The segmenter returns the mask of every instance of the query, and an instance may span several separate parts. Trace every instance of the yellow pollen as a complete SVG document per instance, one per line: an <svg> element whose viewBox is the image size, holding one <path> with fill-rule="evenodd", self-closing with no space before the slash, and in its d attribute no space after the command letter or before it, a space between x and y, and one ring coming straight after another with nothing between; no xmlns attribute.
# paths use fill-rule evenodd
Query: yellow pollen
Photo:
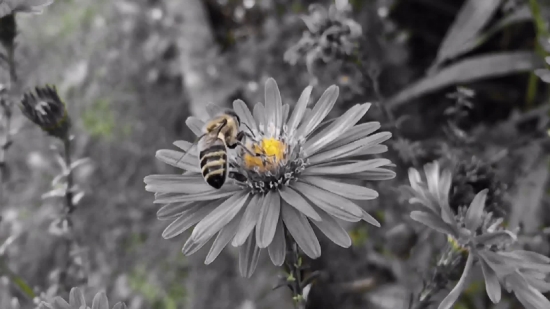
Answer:
<svg viewBox="0 0 550 309"><path fill-rule="evenodd" d="M284 153L286 149L286 144L279 140L272 138L263 138L260 143L256 143L251 147L249 149L258 156L253 156L245 151L244 158L244 164L247 169L252 169L257 167L260 172L272 171L272 170L276 169L279 163L284 157Z"/></svg>
<svg viewBox="0 0 550 309"><path fill-rule="evenodd" d="M449 235L447 235L447 239L453 249L454 250L458 252L467 252L470 251L466 248L460 245L457 240L453 237Z"/></svg>

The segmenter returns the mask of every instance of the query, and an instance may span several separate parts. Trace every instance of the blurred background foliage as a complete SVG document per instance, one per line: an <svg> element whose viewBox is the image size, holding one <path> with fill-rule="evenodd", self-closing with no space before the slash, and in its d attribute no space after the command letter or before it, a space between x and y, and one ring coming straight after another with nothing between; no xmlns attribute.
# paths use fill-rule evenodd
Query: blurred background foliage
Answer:
<svg viewBox="0 0 550 309"><path fill-rule="evenodd" d="M42 84L56 84L73 120L74 158L90 158L74 172L75 181L86 193L72 217L79 246L80 267L68 286L83 286L88 299L104 289L112 302L124 301L130 308L292 308L288 290L271 290L278 272L263 256L253 279L239 278L232 247L210 266L203 266L201 256L186 258L181 253L182 239L164 240L160 236L166 223L157 221L152 196L143 190L143 176L172 171L153 158L156 150L169 147L173 140L192 138L184 123L190 113L199 114L207 100L225 106L238 97L251 104L263 100L263 83L268 76L277 79L284 101L293 105L303 88L313 83L315 98L330 84L339 84L341 95L332 117L358 102L375 102L367 115L394 133L390 147L398 178L381 186L371 184L382 196L366 206L384 223L380 229L359 225L348 225L354 246L346 251L325 241L322 258L310 262L313 268L326 272L311 288L308 308L406 308L410 298L429 275L437 243L408 218L410 206L399 195L399 186L407 183L406 170L437 159L454 170L452 199L466 205L480 189L491 187L488 207L506 216L509 227L522 227L521 240L528 249L549 254L549 235L543 228L550 224L548 189L548 88L543 81L544 73L550 6L543 0L470 1L458 0L352 0L352 18L363 27L356 56L322 63L288 65L283 58L284 52L299 41L306 27L300 17L313 2L328 6L330 1L296 0L197 0L179 1L145 0L57 0L41 15L18 15L17 65L20 93ZM32 293L46 299L57 294L67 298L69 289L55 286L57 273L64 268L64 240L47 232L63 208L57 199L43 199L59 169L50 144L57 144L15 111L12 121L14 143L6 154L6 169L1 200L0 243L8 239L0 257L4 274L0 283L0 308L10 308L14 296L23 308L33 308ZM481 280L473 282L456 308L491 308ZM217 298L217 306L195 306L210 298ZM192 86L193 73L201 77L198 89ZM520 308L510 296L505 308ZM190 18L197 8L206 19Z"/></svg>

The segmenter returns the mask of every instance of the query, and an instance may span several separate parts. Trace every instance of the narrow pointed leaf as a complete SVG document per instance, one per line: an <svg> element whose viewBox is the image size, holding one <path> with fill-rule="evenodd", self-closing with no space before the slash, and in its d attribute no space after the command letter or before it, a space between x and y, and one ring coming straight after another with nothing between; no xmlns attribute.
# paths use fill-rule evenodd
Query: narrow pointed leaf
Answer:
<svg viewBox="0 0 550 309"><path fill-rule="evenodd" d="M461 278L453 289L445 298L439 305L438 309L451 309L462 293L465 288L466 281L471 269L473 262L473 255L469 253Z"/></svg>
<svg viewBox="0 0 550 309"><path fill-rule="evenodd" d="M450 235L456 238L457 236L456 230L450 225L443 221L441 218L430 212L418 211L412 211L410 215L412 219L429 227L443 234Z"/></svg>
<svg viewBox="0 0 550 309"><path fill-rule="evenodd" d="M481 225L483 212L485 205L488 189L485 189L476 194L467 211L465 218L465 227L471 231L474 231Z"/></svg>
<svg viewBox="0 0 550 309"><path fill-rule="evenodd" d="M500 302L501 296L501 287L497 276L494 270L482 259L480 259L481 266L485 282L486 287L486 291L488 295L492 302L496 304L496 303Z"/></svg>
<svg viewBox="0 0 550 309"><path fill-rule="evenodd" d="M437 63L440 63L448 59L451 59L463 53L463 47L466 43L475 39L497 10L502 0L486 0L482 1L474 0L467 0L464 4L450 28L440 46L437 57Z"/></svg>
<svg viewBox="0 0 550 309"><path fill-rule="evenodd" d="M529 72L542 67L544 62L533 52L523 52L503 52L470 57L455 64L450 65L442 69L437 72L422 79L409 86L387 101L387 106L391 108L395 108L408 102L414 102L415 99L421 96L452 85L461 84L489 78L498 77L523 72Z"/></svg>

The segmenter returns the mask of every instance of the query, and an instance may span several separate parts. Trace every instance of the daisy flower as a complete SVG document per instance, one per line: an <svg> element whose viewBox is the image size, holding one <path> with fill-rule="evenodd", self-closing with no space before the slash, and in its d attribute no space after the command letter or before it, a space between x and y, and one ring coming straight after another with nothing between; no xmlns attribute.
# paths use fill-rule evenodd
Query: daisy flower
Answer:
<svg viewBox="0 0 550 309"><path fill-rule="evenodd" d="M205 264L211 263L228 243L239 248L239 267L242 275L248 277L253 274L261 250L266 248L273 263L278 266L284 263L288 241L294 241L308 257L315 259L321 255L321 248L312 224L338 246L349 247L352 241L340 221L355 222L363 220L378 227L378 222L354 201L374 200L379 193L362 185L362 181L392 179L396 173L383 167L392 164L389 160L381 158L365 159L367 155L383 153L388 147L379 144L392 136L389 132L373 133L381 127L377 121L356 125L370 107L369 103L355 105L338 118L322 123L337 101L339 89L333 85L325 91L312 109L307 108L312 88L304 89L291 114L288 104L283 104L275 79L269 78L265 86L265 104L257 103L251 112L243 101L237 99L232 106L242 122L247 124L256 139L249 149L264 156L255 156L239 147L230 156L229 178L220 190L213 189L202 179L196 148L188 141L176 141L174 145L191 154L182 160L183 152L171 150L159 150L156 155L159 160L187 171L176 175L152 175L145 178L146 190L155 192L155 203L164 204L157 214L159 219L173 221L163 232L164 239L173 238L194 226L192 233L183 247L183 253L189 255L203 247L210 239L215 238L206 259ZM197 136L201 136L204 122L194 117L189 117L186 123Z"/></svg>
<svg viewBox="0 0 550 309"><path fill-rule="evenodd" d="M84 294L81 289L75 287L71 289L69 296L69 302L58 296L54 298L51 303L43 302L40 304L39 309L90 309L90 306L87 306ZM111 309L108 300L104 292L98 292L93 299L91 307L93 309ZM112 309L127 309L126 304L119 302Z"/></svg>
<svg viewBox="0 0 550 309"><path fill-rule="evenodd" d="M478 263L481 267L487 294L491 301L496 304L500 302L502 293L502 285L509 292L514 292L518 300L528 309L541 309L550 308L550 302L542 293L550 291L550 283L545 280L550 272L550 258L534 252L518 249L514 250L511 246L517 239L516 234L502 227L503 219L496 217L490 212L485 211L488 189L483 189L474 196L468 207L461 207L455 215L448 203L452 176L449 170L440 171L439 163L436 161L424 166L426 181L422 180L419 171L413 168L409 169L410 191L412 195L410 202L423 205L423 210L416 210L411 212L411 218L440 233L445 234L452 249L451 254L440 261L441 265L446 264L451 264L458 259L467 258L459 281L439 305L437 309L449 309L453 307L460 296L466 288L468 276L473 272L474 263Z"/></svg>

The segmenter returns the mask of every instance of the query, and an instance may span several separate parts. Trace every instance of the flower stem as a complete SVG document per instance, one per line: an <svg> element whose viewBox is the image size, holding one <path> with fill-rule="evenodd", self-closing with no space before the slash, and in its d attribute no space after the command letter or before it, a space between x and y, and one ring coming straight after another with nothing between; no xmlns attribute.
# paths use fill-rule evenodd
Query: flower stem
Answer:
<svg viewBox="0 0 550 309"><path fill-rule="evenodd" d="M71 190L73 186L73 178L71 166L72 162L71 155L71 142L69 134L63 139L64 149L64 158L65 164L68 169L67 173L67 186L65 194L65 199L67 210L68 219L70 214L75 210L75 206L73 202L73 194Z"/></svg>
<svg viewBox="0 0 550 309"><path fill-rule="evenodd" d="M285 261L288 275L287 278L287 282L290 289L291 289L294 302L297 309L306 309L306 299L304 298L303 291L302 271L304 268L302 259L299 251L298 246L292 237L288 233L286 230L287 257Z"/></svg>
<svg viewBox="0 0 550 309"><path fill-rule="evenodd" d="M2 109L2 118L5 122L3 126L3 139L0 145L0 203L4 197L4 193L3 189L6 171L6 153L8 149L12 144L11 133L12 102L8 99L0 98L0 106ZM14 58L15 50L15 44L11 44L7 50L8 55L7 60L8 65L10 74L10 82L8 88L8 90L12 88L13 84L15 84L17 80L15 57Z"/></svg>

